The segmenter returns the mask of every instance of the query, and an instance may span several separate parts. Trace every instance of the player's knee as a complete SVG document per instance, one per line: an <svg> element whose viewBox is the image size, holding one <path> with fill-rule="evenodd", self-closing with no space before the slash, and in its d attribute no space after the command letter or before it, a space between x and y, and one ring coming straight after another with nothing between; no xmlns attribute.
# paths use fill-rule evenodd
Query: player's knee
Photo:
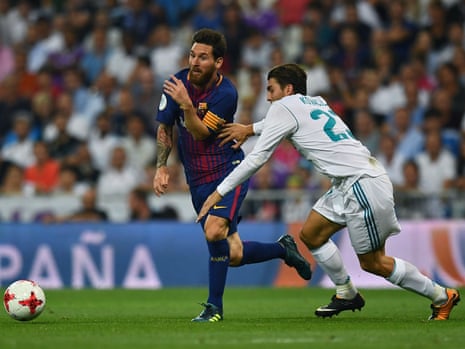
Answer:
<svg viewBox="0 0 465 349"><path fill-rule="evenodd" d="M303 230L302 229L299 233L299 237L302 242L310 249L314 249L318 248L324 244L326 240L325 240L321 238L317 235L311 234L310 233Z"/></svg>
<svg viewBox="0 0 465 349"><path fill-rule="evenodd" d="M205 236L206 240L211 242L213 241L217 241L225 239L226 237L222 232L220 229L208 229L206 230L205 231Z"/></svg>

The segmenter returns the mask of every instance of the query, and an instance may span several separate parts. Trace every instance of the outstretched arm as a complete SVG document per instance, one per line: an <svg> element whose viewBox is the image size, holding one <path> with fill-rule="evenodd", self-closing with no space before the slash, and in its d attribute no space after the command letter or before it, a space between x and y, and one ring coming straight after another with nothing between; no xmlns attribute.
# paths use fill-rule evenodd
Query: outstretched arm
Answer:
<svg viewBox="0 0 465 349"><path fill-rule="evenodd" d="M168 186L169 178L169 174L167 166L167 161L172 148L173 140L173 127L169 125L164 124L160 124L157 131L157 157L156 170L153 181L153 189L156 195L159 196L165 193Z"/></svg>
<svg viewBox="0 0 465 349"><path fill-rule="evenodd" d="M237 149L251 136L254 135L252 124L248 125L244 125L236 123L231 123L229 124L225 124L222 128L218 135L219 138L223 138L219 145L222 146L228 142L235 141L235 142L232 148Z"/></svg>
<svg viewBox="0 0 465 349"><path fill-rule="evenodd" d="M246 125L237 123L225 124L222 128L218 135L218 137L223 139L220 144L220 147L230 141L236 141L232 148L237 149L251 136L256 135L260 135L262 131L263 127L264 120L252 124Z"/></svg>

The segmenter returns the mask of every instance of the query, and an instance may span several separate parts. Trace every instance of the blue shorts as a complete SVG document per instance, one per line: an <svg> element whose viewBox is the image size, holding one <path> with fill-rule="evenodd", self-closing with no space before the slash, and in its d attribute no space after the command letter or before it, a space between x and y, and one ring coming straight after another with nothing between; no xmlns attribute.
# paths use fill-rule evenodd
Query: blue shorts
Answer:
<svg viewBox="0 0 465 349"><path fill-rule="evenodd" d="M248 180L243 183L227 194L215 205L209 210L208 214L228 219L230 223L228 236L236 232L237 232L237 227L239 214L238 214L243 201L245 198L248 190L249 182ZM213 193L222 180L221 178L220 180L205 184L199 185L191 189L191 194L192 202L197 213L199 212L203 204L211 193ZM203 229L207 214L200 222Z"/></svg>

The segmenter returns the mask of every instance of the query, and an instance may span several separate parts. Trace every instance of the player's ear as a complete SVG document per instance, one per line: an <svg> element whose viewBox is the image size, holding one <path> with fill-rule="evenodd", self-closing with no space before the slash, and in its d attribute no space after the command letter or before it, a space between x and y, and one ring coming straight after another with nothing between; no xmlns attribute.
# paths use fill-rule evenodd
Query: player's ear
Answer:
<svg viewBox="0 0 465 349"><path fill-rule="evenodd" d="M224 60L223 57L218 57L215 62L216 69L220 69L222 66Z"/></svg>
<svg viewBox="0 0 465 349"><path fill-rule="evenodd" d="M284 87L284 91L283 91L286 96L287 96L291 95L295 93L294 90L294 86L292 84L288 84Z"/></svg>

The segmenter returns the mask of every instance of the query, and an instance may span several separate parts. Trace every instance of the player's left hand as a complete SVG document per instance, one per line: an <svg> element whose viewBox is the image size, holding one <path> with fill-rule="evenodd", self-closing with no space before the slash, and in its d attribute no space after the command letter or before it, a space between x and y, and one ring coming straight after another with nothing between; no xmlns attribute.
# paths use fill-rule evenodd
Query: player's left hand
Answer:
<svg viewBox="0 0 465 349"><path fill-rule="evenodd" d="M203 205L197 217L196 222L199 222L208 212L212 207L222 199L222 196L215 190L206 200Z"/></svg>

